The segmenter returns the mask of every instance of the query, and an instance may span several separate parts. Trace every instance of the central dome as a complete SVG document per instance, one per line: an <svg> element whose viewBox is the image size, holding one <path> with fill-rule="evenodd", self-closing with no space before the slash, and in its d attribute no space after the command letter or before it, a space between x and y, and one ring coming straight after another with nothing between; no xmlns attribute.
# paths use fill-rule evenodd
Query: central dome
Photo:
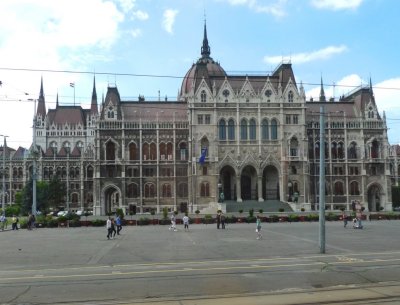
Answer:
<svg viewBox="0 0 400 305"><path fill-rule="evenodd" d="M206 25L204 25L204 32L203 45L201 49L201 53L202 57L194 64L192 66L186 74L183 80L181 88L181 95L183 96L189 93L193 87L195 92L203 78L207 83L210 88L212 87L212 80L224 80L227 75L223 68L216 62L210 57L210 48L208 43Z"/></svg>

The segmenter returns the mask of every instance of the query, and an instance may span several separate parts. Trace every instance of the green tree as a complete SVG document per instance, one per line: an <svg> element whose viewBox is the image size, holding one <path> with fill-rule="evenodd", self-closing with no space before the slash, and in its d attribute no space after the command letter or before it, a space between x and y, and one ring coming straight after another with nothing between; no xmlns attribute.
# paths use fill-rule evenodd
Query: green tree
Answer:
<svg viewBox="0 0 400 305"><path fill-rule="evenodd" d="M52 180L50 181L48 191L48 207L50 208L57 209L60 205L64 204L64 199L66 195L66 185L63 183L61 181L58 177L59 176L54 176Z"/></svg>

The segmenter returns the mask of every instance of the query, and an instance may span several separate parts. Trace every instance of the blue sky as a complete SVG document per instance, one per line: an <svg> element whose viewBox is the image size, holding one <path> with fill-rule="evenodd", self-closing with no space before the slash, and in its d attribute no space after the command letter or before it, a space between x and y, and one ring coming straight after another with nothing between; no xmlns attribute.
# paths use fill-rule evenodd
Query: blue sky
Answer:
<svg viewBox="0 0 400 305"><path fill-rule="evenodd" d="M150 100L166 97L170 100L175 100L184 75L200 55L204 22L206 17L211 56L229 73L254 74L267 73L276 68L282 60L291 61L297 82L303 81L307 97L318 97L321 75L324 81L326 95L336 97L372 80L379 111L386 111L390 144L400 143L400 134L396 132L400 125L400 63L399 59L400 37L397 32L400 28L399 17L400 1L390 0L194 0L1 0L0 5L0 80L4 84L0 88L0 134L8 134L7 144L15 148L19 146L29 147L32 137L33 99L38 97L41 76L43 76L47 108L54 108L58 92L60 104L71 105L74 101L74 91L68 84L75 82L75 102L89 109L94 72L99 100L109 84L117 84L122 99L136 99L140 93Z"/></svg>

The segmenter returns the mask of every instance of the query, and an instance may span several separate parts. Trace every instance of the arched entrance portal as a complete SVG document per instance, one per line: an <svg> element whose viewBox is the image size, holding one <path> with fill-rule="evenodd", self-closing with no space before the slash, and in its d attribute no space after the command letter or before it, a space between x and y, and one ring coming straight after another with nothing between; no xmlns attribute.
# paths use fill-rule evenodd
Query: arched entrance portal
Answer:
<svg viewBox="0 0 400 305"><path fill-rule="evenodd" d="M372 212L379 211L382 203L382 197L381 188L379 185L375 184L373 185L371 185L368 189L368 210Z"/></svg>
<svg viewBox="0 0 400 305"><path fill-rule="evenodd" d="M220 171L220 181L222 189L221 191L223 192L225 201L226 200L236 200L236 188L235 173L234 169L230 166L224 166Z"/></svg>
<svg viewBox="0 0 400 305"><path fill-rule="evenodd" d="M253 167L249 165L245 167L244 167L241 174L241 194L242 200L256 200L258 199L257 194L257 173L254 167Z"/></svg>
<svg viewBox="0 0 400 305"><path fill-rule="evenodd" d="M279 175L278 171L275 166L269 165L264 168L262 185L263 187L262 191L262 195L265 200L280 200L279 179Z"/></svg>
<svg viewBox="0 0 400 305"><path fill-rule="evenodd" d="M113 185L110 185L105 188L103 192L104 203L105 213L106 214L115 212L115 210L121 206L121 194L120 189Z"/></svg>

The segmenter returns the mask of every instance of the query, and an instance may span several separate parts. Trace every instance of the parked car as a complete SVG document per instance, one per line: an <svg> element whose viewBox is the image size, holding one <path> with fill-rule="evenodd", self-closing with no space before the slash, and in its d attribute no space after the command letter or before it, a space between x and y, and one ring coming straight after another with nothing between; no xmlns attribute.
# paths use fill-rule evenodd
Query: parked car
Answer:
<svg viewBox="0 0 400 305"><path fill-rule="evenodd" d="M69 211L61 211L57 212L57 215L58 217L63 216L67 216L68 212Z"/></svg>

